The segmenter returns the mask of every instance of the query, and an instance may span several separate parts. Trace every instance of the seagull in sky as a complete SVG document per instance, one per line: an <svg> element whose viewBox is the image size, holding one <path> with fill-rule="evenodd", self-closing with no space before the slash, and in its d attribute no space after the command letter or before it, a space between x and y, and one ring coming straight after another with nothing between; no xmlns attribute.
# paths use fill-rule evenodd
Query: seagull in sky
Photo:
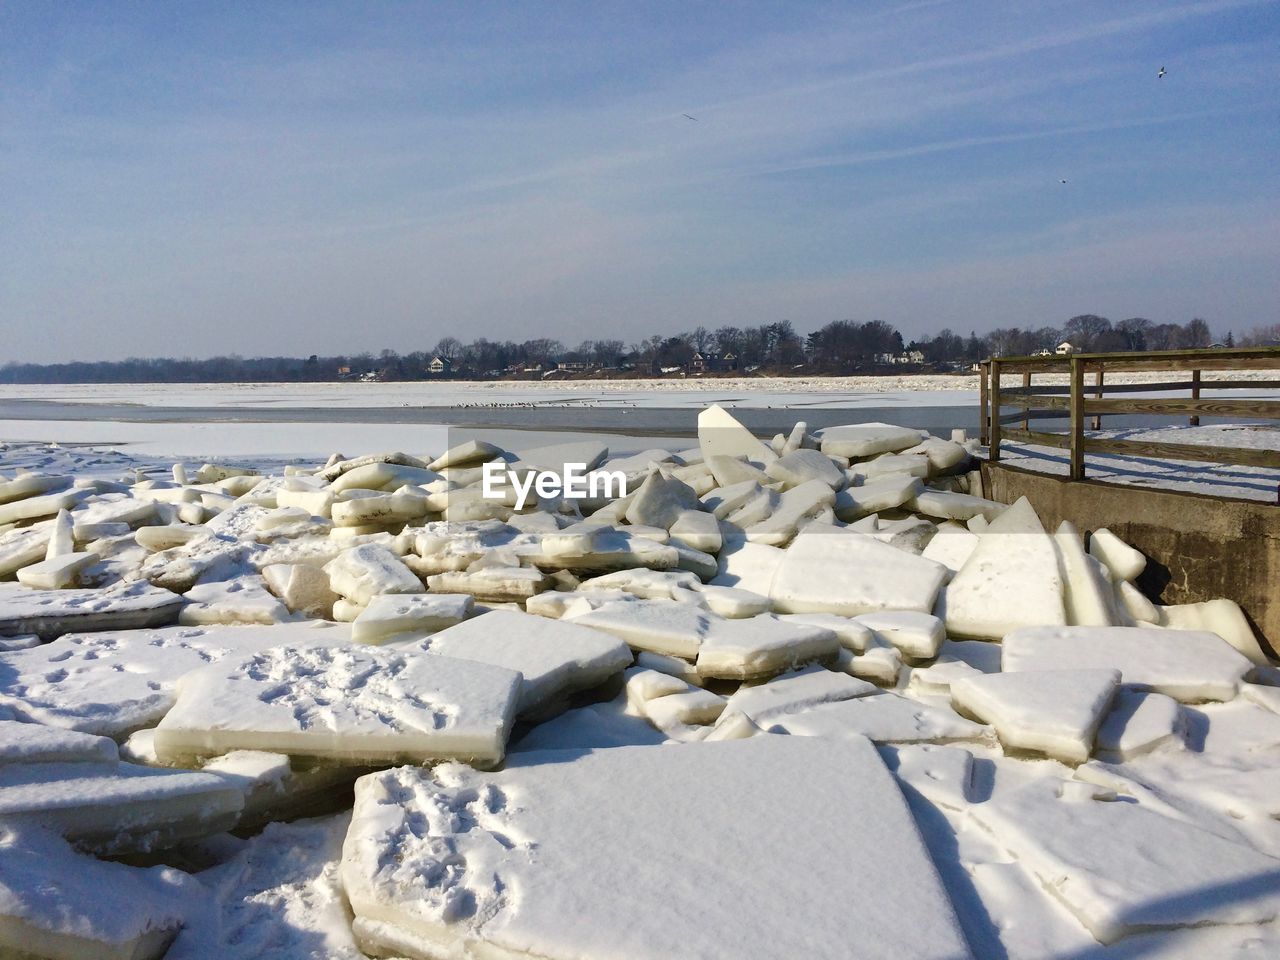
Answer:
<svg viewBox="0 0 1280 960"><path fill-rule="evenodd" d="M697 118L690 115L686 113L681 115L692 121L697 122Z"/></svg>
<svg viewBox="0 0 1280 960"><path fill-rule="evenodd" d="M1067 184L1068 180L1064 178L1060 178L1059 181L1060 184Z"/></svg>
<svg viewBox="0 0 1280 960"><path fill-rule="evenodd" d="M1166 69L1162 65L1158 72L1157 77L1162 79L1166 74Z"/></svg>

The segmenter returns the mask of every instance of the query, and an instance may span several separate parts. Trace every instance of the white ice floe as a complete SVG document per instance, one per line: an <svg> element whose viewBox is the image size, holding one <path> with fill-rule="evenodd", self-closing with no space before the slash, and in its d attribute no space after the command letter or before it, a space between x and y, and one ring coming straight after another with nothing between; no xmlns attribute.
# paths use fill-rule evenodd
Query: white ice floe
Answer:
<svg viewBox="0 0 1280 960"><path fill-rule="evenodd" d="M738 421L720 406L713 404L700 412L698 416L698 436L700 449L705 460L709 460L714 456L742 457L763 465L773 461L778 457L766 444L756 438Z"/></svg>
<svg viewBox="0 0 1280 960"><path fill-rule="evenodd" d="M1107 528L1101 528L1090 534L1089 553L1106 565L1116 580L1132 582L1144 571L1147 562L1146 557L1139 551L1127 544Z"/></svg>
<svg viewBox="0 0 1280 960"><path fill-rule="evenodd" d="M764 727L778 717L803 711L823 703L845 700L877 693L878 689L874 685L847 675L818 667L812 667L796 673L784 675L758 685L742 687L728 698L719 723L724 723L735 715L744 715L758 726Z"/></svg>
<svg viewBox="0 0 1280 960"><path fill-rule="evenodd" d="M633 657L626 644L615 636L571 621L555 620L510 610L494 610L438 632L413 646L429 653L504 667L522 674L517 713L528 714L544 711L573 693L602 683L632 664Z"/></svg>
<svg viewBox="0 0 1280 960"><path fill-rule="evenodd" d="M793 930L808 957L848 958L847 904L859 904L859 955L874 960L909 956L923 960L962 960L970 955L959 925L898 788L866 739L835 743L758 737L733 742L516 755L501 773L482 774L458 765L390 770L361 779L341 876L356 915L355 932L364 949L417 958L475 955L633 960L686 956L774 958ZM618 823L643 844L617 846ZM911 924L898 921L902 903L912 903ZM760 883L759 864L766 863L775 882ZM733 797L732 816L725 816L725 797Z"/></svg>
<svg viewBox="0 0 1280 960"><path fill-rule="evenodd" d="M35 590L16 585L0 584L0 634L36 634L44 640L51 640L65 633L88 630L129 629L164 625L174 622L184 601L172 592L140 583L108 589Z"/></svg>
<svg viewBox="0 0 1280 960"><path fill-rule="evenodd" d="M864 423L829 427L820 432L821 450L825 454L856 459L862 459L889 452L898 452L918 445L924 436L920 431L882 423Z"/></svg>
<svg viewBox="0 0 1280 960"><path fill-rule="evenodd" d="M0 767L21 763L70 763L79 762L112 765L118 761L117 743L108 738L32 723L0 721Z"/></svg>
<svg viewBox="0 0 1280 960"><path fill-rule="evenodd" d="M123 763L52 762L0 765L0 820L49 828L73 841L83 849L109 854L161 849L181 840L211 835L235 826L243 808L243 792L235 785L216 775L186 771L160 770Z"/></svg>
<svg viewBox="0 0 1280 960"><path fill-rule="evenodd" d="M906 656L918 660L929 660L936 657L946 636L944 624L939 618L927 613L894 610L860 615L855 618L856 622L870 630L878 640L897 649Z"/></svg>
<svg viewBox="0 0 1280 960"><path fill-rule="evenodd" d="M177 627L67 635L40 647L0 654L0 705L13 711L21 719L119 739L137 729L156 724L173 705L176 683L183 674L223 659L286 643L345 642L348 630L337 625L306 623L268 626Z"/></svg>
<svg viewBox="0 0 1280 960"><path fill-rule="evenodd" d="M179 683L177 701L155 730L155 749L162 761L215 755L239 748L360 763L457 758L492 763L501 760L519 692L520 674L500 667L421 652L362 646L292 646L276 647L189 673Z"/></svg>
<svg viewBox="0 0 1280 960"><path fill-rule="evenodd" d="M345 551L325 566L333 590L349 600L364 605L374 596L382 594L409 594L426 592L424 585L404 563L401 559L385 547L375 544L361 544Z"/></svg>
<svg viewBox="0 0 1280 960"><path fill-rule="evenodd" d="M187 604L179 613L179 623L185 625L224 624L272 624L294 619L288 608L267 590L262 579L255 575L246 575L229 580L198 584L184 594Z"/></svg>
<svg viewBox="0 0 1280 960"><path fill-rule="evenodd" d="M941 565L887 545L861 534L809 529L800 534L787 549L773 576L770 595L778 611L792 613L830 613L848 616L892 610L931 613L937 592L947 573Z"/></svg>
<svg viewBox="0 0 1280 960"><path fill-rule="evenodd" d="M1011 506L986 528L968 559L946 588L946 626L949 634L965 637L999 639L1019 627L1066 624L1062 580L1053 541L1044 531L1031 505L1023 498Z"/></svg>
<svg viewBox="0 0 1280 960"><path fill-rule="evenodd" d="M1090 757L1099 725L1110 707L1120 680L1120 671L1080 669L993 674L959 679L949 686L952 703L963 712L993 726L1002 744L1007 748L1044 754L1067 763L1080 764Z"/></svg>
<svg viewBox="0 0 1280 960"><path fill-rule="evenodd" d="M730 620L691 604L641 600L607 604L573 621L617 636L636 649L695 661L700 676L733 679L744 679L769 676L814 660L835 657L840 643L835 634L823 627L789 622L769 614Z"/></svg>
<svg viewBox="0 0 1280 960"><path fill-rule="evenodd" d="M1155 691L1185 702L1233 699L1252 664L1215 634L1205 632L1116 627L1025 627L1008 635L1003 642L1002 664L1006 672L1084 669L1118 669L1126 686Z"/></svg>
<svg viewBox="0 0 1280 960"><path fill-rule="evenodd" d="M1266 922L1280 914L1280 862L1243 844L1227 840L1187 823L1162 816L1134 803L1093 799L1087 791L1066 790L1047 779L1007 793L998 791L988 802L971 806L971 815L1057 897L1101 943L1111 943L1133 933L1175 927Z"/></svg>
<svg viewBox="0 0 1280 960"><path fill-rule="evenodd" d="M64 839L43 829L0 825L0 954L9 957L42 957L57 960L159 960L181 928L203 906L204 890L198 881L179 870L167 867L140 868L100 861L74 850Z"/></svg>
<svg viewBox="0 0 1280 960"><path fill-rule="evenodd" d="M471 615L475 600L468 594L387 594L373 597L363 611L352 621L351 638L353 642L372 644L383 643L399 634L414 631L435 632L458 624Z"/></svg>
<svg viewBox="0 0 1280 960"><path fill-rule="evenodd" d="M984 739L988 728L961 717L949 708L927 704L888 692L819 705L811 709L776 719L769 729L797 736L837 739L864 737L880 743L946 742Z"/></svg>
<svg viewBox="0 0 1280 960"><path fill-rule="evenodd" d="M1149 752L1165 744L1180 742L1184 724L1178 702L1163 694L1121 688L1117 693L1104 721L1097 731L1096 748L1099 754L1125 761Z"/></svg>

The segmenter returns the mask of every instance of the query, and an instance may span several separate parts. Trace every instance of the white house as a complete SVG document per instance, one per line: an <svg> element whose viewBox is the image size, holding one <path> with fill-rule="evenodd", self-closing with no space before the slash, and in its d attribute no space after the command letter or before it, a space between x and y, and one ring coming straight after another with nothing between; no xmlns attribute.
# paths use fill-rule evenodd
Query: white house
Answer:
<svg viewBox="0 0 1280 960"><path fill-rule="evenodd" d="M1062 341L1056 348L1055 353L1058 355L1068 355L1076 352L1076 347L1068 341Z"/></svg>

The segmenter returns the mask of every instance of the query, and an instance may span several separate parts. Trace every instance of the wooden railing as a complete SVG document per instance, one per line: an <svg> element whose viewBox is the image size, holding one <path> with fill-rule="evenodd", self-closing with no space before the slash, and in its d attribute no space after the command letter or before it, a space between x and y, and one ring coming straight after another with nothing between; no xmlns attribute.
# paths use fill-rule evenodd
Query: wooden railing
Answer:
<svg viewBox="0 0 1280 960"><path fill-rule="evenodd" d="M994 358L982 362L980 388L981 440L989 448L989 460L999 460L1002 440L1012 440L1070 450L1070 479L1085 479L1085 454L1091 452L1134 455L1178 460L1280 468L1280 451L1210 445L1147 442L1088 436L1085 421L1091 418L1091 429L1100 430L1103 414L1188 416L1190 426L1198 425L1201 416L1247 419L1280 420L1280 399L1202 398L1202 391L1228 389L1275 390L1280 388L1280 379L1250 380L1202 377L1205 372L1252 370L1280 370L1280 347L1262 347ZM1127 384L1105 383L1106 372L1189 372L1189 379ZM1067 433L1031 430L1032 419L1068 419ZM1068 373L1069 384L1032 386L1032 374ZM1178 390L1187 396L1127 398L1106 395L1130 393L1159 393ZM1021 373L1021 387L1004 387L1002 376ZM1009 406L1021 412L1004 413ZM1020 421L1021 427L1005 426Z"/></svg>

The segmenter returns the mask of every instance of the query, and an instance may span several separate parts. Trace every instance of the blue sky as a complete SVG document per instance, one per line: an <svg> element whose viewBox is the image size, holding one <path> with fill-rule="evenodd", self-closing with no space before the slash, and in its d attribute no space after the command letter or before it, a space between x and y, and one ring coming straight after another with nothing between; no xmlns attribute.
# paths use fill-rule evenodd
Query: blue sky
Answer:
<svg viewBox="0 0 1280 960"><path fill-rule="evenodd" d="M0 19L0 361L429 349L441 336L637 340L657 332L789 319L804 333L834 319L884 319L913 335L1059 323L1080 312L1168 321L1204 316L1218 333L1280 320L1280 2L972 2L929 0L906 3L1 3Z"/></svg>

